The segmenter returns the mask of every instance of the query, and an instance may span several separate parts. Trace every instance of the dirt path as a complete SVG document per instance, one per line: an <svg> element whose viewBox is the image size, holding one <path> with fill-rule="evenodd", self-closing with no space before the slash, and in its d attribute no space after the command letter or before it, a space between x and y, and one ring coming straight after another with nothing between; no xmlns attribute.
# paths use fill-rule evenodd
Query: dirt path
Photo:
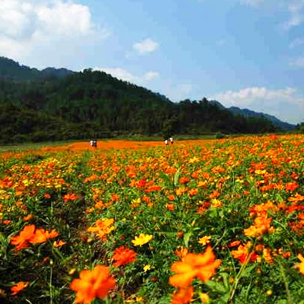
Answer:
<svg viewBox="0 0 304 304"><path fill-rule="evenodd" d="M161 146L165 147L164 141L136 141L118 140L101 141L98 141L98 146L97 150L120 149L135 149L148 147L152 147ZM64 146L46 147L41 149L41 151L54 151L52 150L61 151L92 151L95 149L90 146L89 142L78 142ZM215 141L209 139L207 140L184 140L175 142L174 145L190 145L195 144L199 145L202 144L211 143Z"/></svg>

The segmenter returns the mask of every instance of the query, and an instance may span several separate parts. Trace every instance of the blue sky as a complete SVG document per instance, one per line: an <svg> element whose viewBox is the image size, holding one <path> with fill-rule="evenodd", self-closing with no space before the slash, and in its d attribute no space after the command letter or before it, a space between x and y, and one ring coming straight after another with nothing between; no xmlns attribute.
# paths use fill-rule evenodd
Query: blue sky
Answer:
<svg viewBox="0 0 304 304"><path fill-rule="evenodd" d="M28 0L1 0L0 15L0 54L18 61L22 64L41 69L49 66L64 67L77 71L87 68L106 71L116 77L138 84L165 95L175 102L188 98L199 100L203 98L216 99L226 106L237 106L274 115L284 121L295 123L304 122L304 0L153 0Z"/></svg>

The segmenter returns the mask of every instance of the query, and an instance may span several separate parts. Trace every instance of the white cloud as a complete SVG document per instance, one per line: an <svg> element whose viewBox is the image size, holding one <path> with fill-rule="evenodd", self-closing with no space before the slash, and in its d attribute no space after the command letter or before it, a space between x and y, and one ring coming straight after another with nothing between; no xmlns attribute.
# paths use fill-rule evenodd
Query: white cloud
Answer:
<svg viewBox="0 0 304 304"><path fill-rule="evenodd" d="M157 72L149 71L151 72L147 72L144 76L144 78L148 81L155 79L159 77L159 73Z"/></svg>
<svg viewBox="0 0 304 304"><path fill-rule="evenodd" d="M158 49L159 45L158 43L154 41L150 38L148 38L146 39L141 41L133 44L133 49L140 55L144 55L153 52Z"/></svg>
<svg viewBox="0 0 304 304"><path fill-rule="evenodd" d="M295 48L304 44L304 39L298 38L296 38L296 39L292 41L289 45L289 48L293 49L294 48Z"/></svg>
<svg viewBox="0 0 304 304"><path fill-rule="evenodd" d="M26 56L33 55L38 57L44 56L43 51L47 52L49 51L54 54L62 52L61 46L67 49L67 45L72 50L88 39L89 40L103 39L109 35L109 31L99 28L92 20L90 9L86 6L69 1L61 0L42 0L38 1L30 0L1 0L0 11L0 55L9 57L18 60L23 60ZM40 49L41 53L37 54Z"/></svg>
<svg viewBox="0 0 304 304"><path fill-rule="evenodd" d="M290 16L289 20L284 24L284 28L287 30L288 30L293 27L298 26L304 22L304 1L300 0L296 1L298 2L293 1L289 2L287 6Z"/></svg>
<svg viewBox="0 0 304 304"><path fill-rule="evenodd" d="M263 99L269 101L274 101L278 99L282 99L292 101L297 91L296 89L288 87L289 88L278 90L270 90L263 87L250 87L237 91L229 91L215 95L213 98L228 105L246 106L247 105L258 99Z"/></svg>
<svg viewBox="0 0 304 304"><path fill-rule="evenodd" d="M159 77L159 73L158 72L150 71L141 76L137 76L126 70L121 68L102 68L96 67L92 70L98 71L102 71L113 76L121 80L140 85L144 85L145 83L153 80Z"/></svg>
<svg viewBox="0 0 304 304"><path fill-rule="evenodd" d="M304 97L297 89L289 87L285 88L286 89L271 90L264 87L249 87L238 91L229 91L212 96L210 99L214 99L220 102L227 107L234 106L242 108L248 108L252 110L274 115L280 119L293 123L297 123L304 120Z"/></svg>
<svg viewBox="0 0 304 304"><path fill-rule="evenodd" d="M298 26L304 22L304 0L277 0L273 1L267 0L239 0L240 3L246 5L254 7L258 7L262 5L262 4L269 5L269 7L273 7L276 11L277 9L281 11L287 11L289 15L289 20L283 23L283 27L286 31L294 27Z"/></svg>
<svg viewBox="0 0 304 304"><path fill-rule="evenodd" d="M297 68L304 68L304 54L303 56L296 58L290 61L290 66Z"/></svg>

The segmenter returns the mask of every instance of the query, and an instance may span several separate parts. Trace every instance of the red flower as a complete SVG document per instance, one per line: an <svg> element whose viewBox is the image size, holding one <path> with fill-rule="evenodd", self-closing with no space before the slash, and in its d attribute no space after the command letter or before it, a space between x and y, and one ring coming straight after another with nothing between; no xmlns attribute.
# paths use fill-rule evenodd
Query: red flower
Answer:
<svg viewBox="0 0 304 304"><path fill-rule="evenodd" d="M74 194L66 194L64 197L64 202L73 201L79 198L78 197L78 196Z"/></svg>
<svg viewBox="0 0 304 304"><path fill-rule="evenodd" d="M151 186L146 189L145 191L146 193L154 191L160 191L161 189L161 187L156 185L155 186Z"/></svg>
<svg viewBox="0 0 304 304"><path fill-rule="evenodd" d="M185 184L189 182L191 180L187 177L181 177L179 180L179 181L181 184Z"/></svg>
<svg viewBox="0 0 304 304"><path fill-rule="evenodd" d="M137 253L132 250L123 246L120 247L115 249L113 257L113 260L116 261L114 264L115 267L119 267L119 266L128 264L132 262L136 261L136 257Z"/></svg>
<svg viewBox="0 0 304 304"><path fill-rule="evenodd" d="M136 187L140 188L144 188L146 185L146 180L144 179L139 180L141 181L136 182Z"/></svg>

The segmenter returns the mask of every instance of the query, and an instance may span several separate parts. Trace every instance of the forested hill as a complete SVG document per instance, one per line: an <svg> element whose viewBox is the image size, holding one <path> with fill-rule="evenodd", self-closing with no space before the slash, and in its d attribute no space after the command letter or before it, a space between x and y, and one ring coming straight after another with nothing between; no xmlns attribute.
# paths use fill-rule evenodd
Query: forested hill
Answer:
<svg viewBox="0 0 304 304"><path fill-rule="evenodd" d="M6 79L18 81L34 80L34 79L55 77L62 78L74 72L66 69L61 68L63 69L48 68L41 71L37 69L21 65L13 60L0 56L0 79Z"/></svg>
<svg viewBox="0 0 304 304"><path fill-rule="evenodd" d="M255 133L270 132L278 130L271 122L263 117L249 117L237 116L204 98L198 101L185 100L178 103L174 103L164 96L127 82L121 81L103 72L93 71L89 69L79 72L72 72L67 70L47 69L41 71L20 65L14 61L1 57L0 62L0 121L1 129L0 142L54 140L114 136L120 134L139 134L167 136L173 134L202 134L210 132L235 133Z"/></svg>

